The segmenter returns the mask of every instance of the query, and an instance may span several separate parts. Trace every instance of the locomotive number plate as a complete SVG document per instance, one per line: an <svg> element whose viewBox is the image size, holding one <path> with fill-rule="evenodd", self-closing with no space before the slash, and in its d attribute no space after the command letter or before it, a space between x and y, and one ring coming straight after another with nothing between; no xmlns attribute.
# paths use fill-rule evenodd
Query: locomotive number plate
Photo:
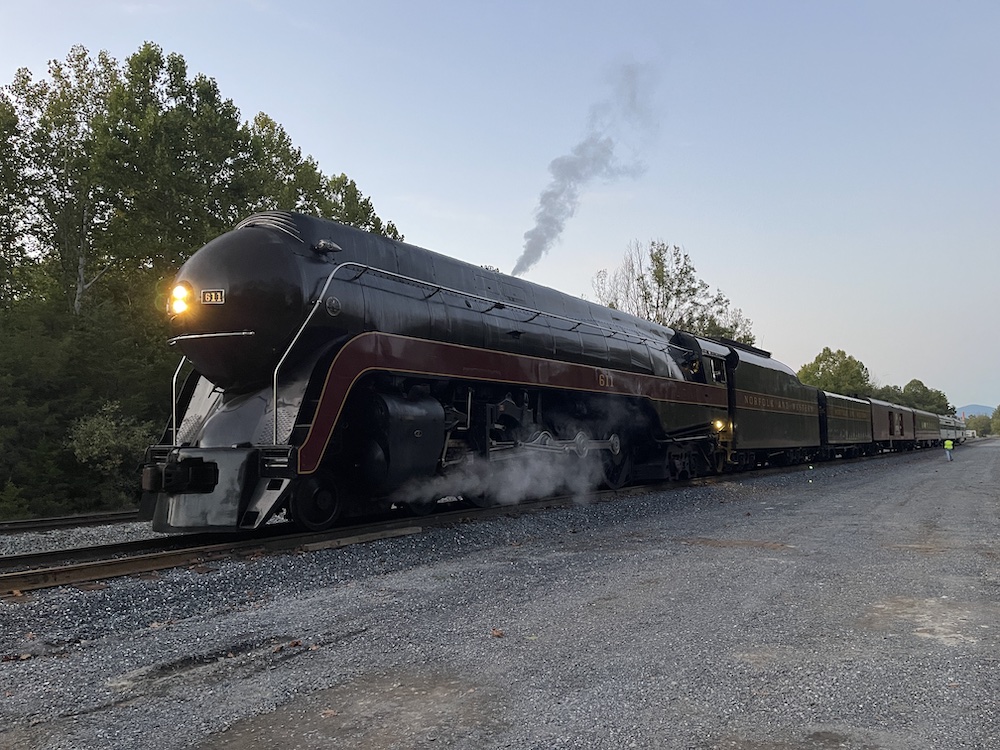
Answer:
<svg viewBox="0 0 1000 750"><path fill-rule="evenodd" d="M217 305L225 304L225 291L220 289L202 290L200 296L202 304Z"/></svg>

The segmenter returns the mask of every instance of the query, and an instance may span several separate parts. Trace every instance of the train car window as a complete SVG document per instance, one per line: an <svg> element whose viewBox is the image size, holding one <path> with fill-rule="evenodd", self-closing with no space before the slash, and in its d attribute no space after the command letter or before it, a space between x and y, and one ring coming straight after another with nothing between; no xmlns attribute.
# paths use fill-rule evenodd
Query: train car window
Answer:
<svg viewBox="0 0 1000 750"><path fill-rule="evenodd" d="M888 412L889 426L889 435L894 437L895 433L895 426L896 422L894 412L890 411Z"/></svg>
<svg viewBox="0 0 1000 750"><path fill-rule="evenodd" d="M725 367L725 362L722 360L714 358L710 358L713 376L716 383L724 384L726 382Z"/></svg>

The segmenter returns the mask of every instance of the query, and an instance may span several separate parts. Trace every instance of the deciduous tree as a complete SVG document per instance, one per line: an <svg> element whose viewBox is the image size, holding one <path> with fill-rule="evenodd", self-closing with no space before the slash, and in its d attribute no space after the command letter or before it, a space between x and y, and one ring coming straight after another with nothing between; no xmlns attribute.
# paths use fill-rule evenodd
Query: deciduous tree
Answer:
<svg viewBox="0 0 1000 750"><path fill-rule="evenodd" d="M95 124L96 154L101 186L113 211L104 237L109 253L115 260L115 278L133 287L137 275L169 273L209 238L231 227L246 212L247 202L238 184L242 162L246 159L247 141L238 110L231 100L223 98L214 80L203 75L189 76L185 60L178 54L165 55L157 45L145 43L126 63L107 95L107 102Z"/></svg>
<svg viewBox="0 0 1000 750"><path fill-rule="evenodd" d="M940 390L929 388L921 380L913 379L903 387L902 392L904 400L900 402L904 405L938 414L955 414L955 407L949 404L946 395Z"/></svg>
<svg viewBox="0 0 1000 750"><path fill-rule="evenodd" d="M24 182L25 171L24 154L18 149L20 138L18 117L14 107L7 99L0 97L0 309L7 308L24 293L23 269L25 256L24 238L20 231L25 222L27 194Z"/></svg>
<svg viewBox="0 0 1000 750"><path fill-rule="evenodd" d="M35 81L27 69L18 69L14 81L6 90L8 104L16 114L18 123L9 140L10 145L22 154L20 179L27 201L23 218L23 247L37 259L57 293L63 296L75 314L80 314L86 294L110 266L99 245L99 239L109 217L109 207L96 173L94 122L106 103L108 91L118 74L113 61L103 53L94 61L83 47L74 46L65 62L51 61L49 68L49 79Z"/></svg>
<svg viewBox="0 0 1000 750"><path fill-rule="evenodd" d="M327 180L312 157L302 155L301 149L295 146L284 128L264 113L258 113L248 126L249 146L249 157L240 176L240 182L247 195L248 207L254 212L281 208L328 217L332 216L334 207L327 190Z"/></svg>
<svg viewBox="0 0 1000 750"><path fill-rule="evenodd" d="M885 385L876 387L870 395L873 398L895 404L903 404L905 399L902 388L895 385Z"/></svg>
<svg viewBox="0 0 1000 750"><path fill-rule="evenodd" d="M974 415L966 418L966 429L976 431L978 436L983 436L993 434L993 427L991 417L984 415Z"/></svg>
<svg viewBox="0 0 1000 750"><path fill-rule="evenodd" d="M124 489L121 474L140 459L141 434L169 411L169 374L176 365L176 356L164 346L165 321L155 293L197 248L254 211L290 209L315 213L397 238L396 226L377 217L371 202L346 175L325 176L313 158L303 155L280 125L262 113L251 123L242 123L239 110L207 75L190 75L184 58L147 42L121 65L104 53L92 59L83 47L73 47L65 61L51 61L47 77L37 79L24 68L0 92L0 453L0 515L30 508L34 514L59 513L118 505L139 485Z"/></svg>
<svg viewBox="0 0 1000 750"><path fill-rule="evenodd" d="M870 395L873 389L868 369L864 364L843 350L834 351L825 346L813 361L802 366L797 373L799 380L804 383L825 390L845 395L862 397Z"/></svg>
<svg viewBox="0 0 1000 750"><path fill-rule="evenodd" d="M621 264L610 273L606 270L599 271L592 283L598 301L602 304L672 328L676 328L707 336L724 337L750 344L755 342L751 322L740 309L732 308L730 302L720 290L712 291L707 283L699 278L689 255L676 245L668 245L660 241L651 241L646 246L637 241L629 245Z"/></svg>

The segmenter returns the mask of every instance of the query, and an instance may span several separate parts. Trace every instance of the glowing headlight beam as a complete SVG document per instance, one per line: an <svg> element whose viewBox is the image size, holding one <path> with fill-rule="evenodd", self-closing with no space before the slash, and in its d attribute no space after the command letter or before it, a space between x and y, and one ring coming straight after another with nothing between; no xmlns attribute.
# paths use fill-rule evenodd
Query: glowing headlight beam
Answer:
<svg viewBox="0 0 1000 750"><path fill-rule="evenodd" d="M190 288L185 284L178 284L171 290L171 300L169 304L169 309L175 316L184 312L190 307L187 300L191 293Z"/></svg>

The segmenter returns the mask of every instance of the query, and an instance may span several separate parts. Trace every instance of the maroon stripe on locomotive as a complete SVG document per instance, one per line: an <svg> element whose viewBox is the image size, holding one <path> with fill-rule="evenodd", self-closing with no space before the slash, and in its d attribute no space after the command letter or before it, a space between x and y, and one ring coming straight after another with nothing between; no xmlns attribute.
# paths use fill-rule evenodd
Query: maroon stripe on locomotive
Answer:
<svg viewBox="0 0 1000 750"><path fill-rule="evenodd" d="M456 378L464 381L503 383L515 386L533 386L598 394L645 398L651 401L727 408L726 387L684 381L562 361L533 357L378 332L369 332L351 339L338 353L330 365L309 432L298 450L298 470L300 474L311 474L317 470L351 389L360 377L369 372L380 371L440 378Z"/></svg>

